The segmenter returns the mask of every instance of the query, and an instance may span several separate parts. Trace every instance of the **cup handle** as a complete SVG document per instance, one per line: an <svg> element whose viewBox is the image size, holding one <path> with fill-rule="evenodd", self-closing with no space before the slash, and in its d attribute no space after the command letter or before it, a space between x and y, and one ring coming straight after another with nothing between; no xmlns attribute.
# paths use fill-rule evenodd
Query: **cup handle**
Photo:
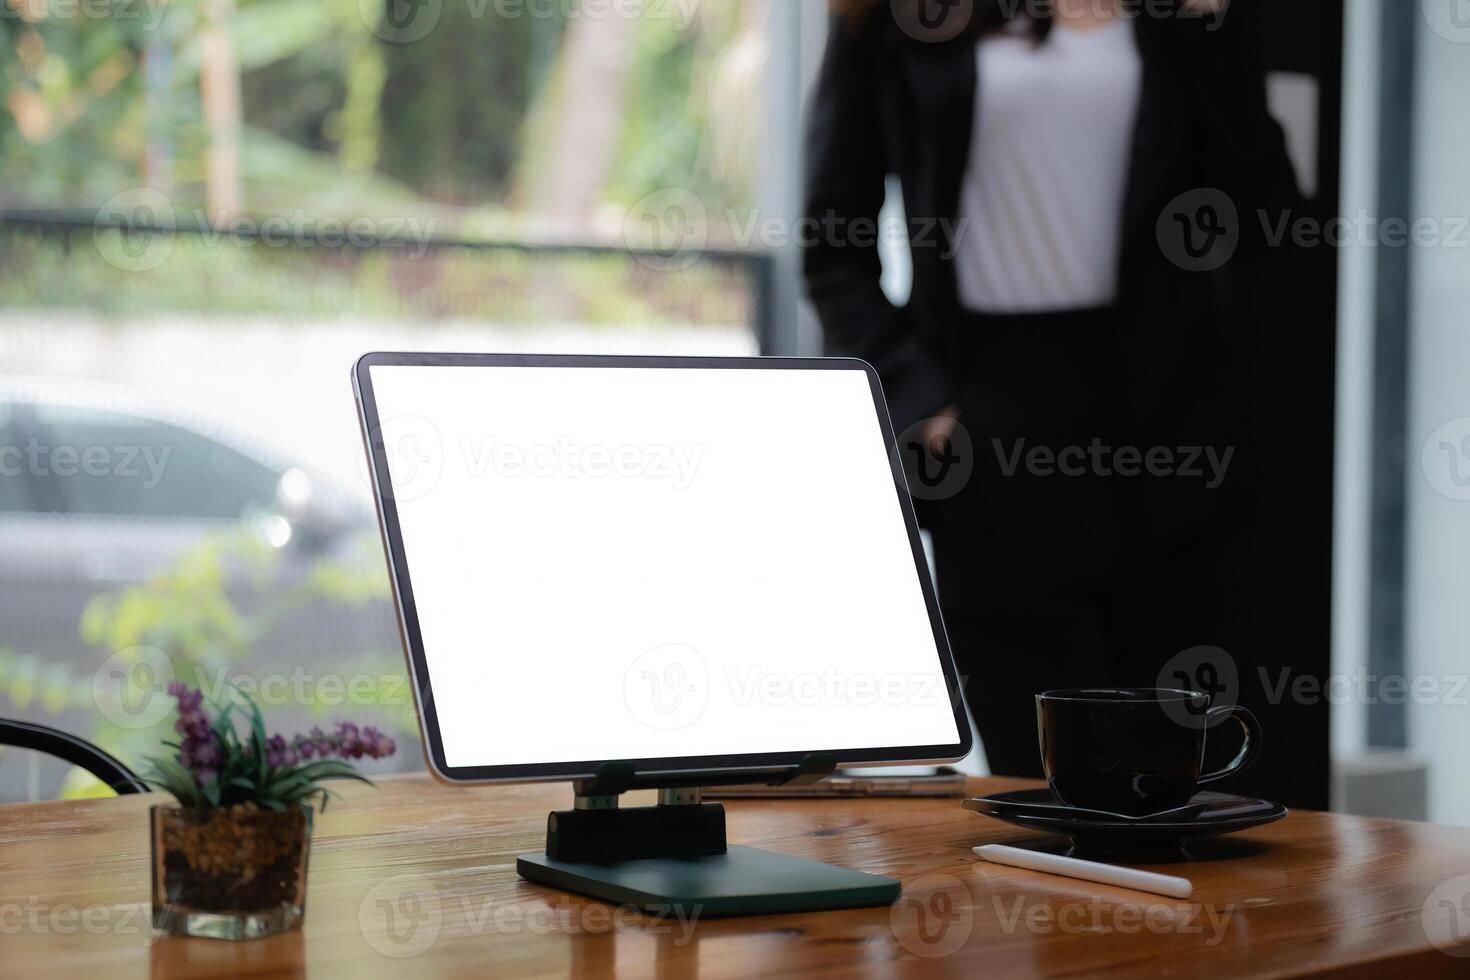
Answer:
<svg viewBox="0 0 1470 980"><path fill-rule="evenodd" d="M1201 785L1219 780L1243 771L1253 763L1260 751L1262 740L1262 730L1259 722L1252 712L1240 705L1228 705L1209 709L1206 713L1207 731L1227 717L1232 718L1241 726L1244 736L1242 747L1232 761L1217 771L1202 775L1197 782Z"/></svg>

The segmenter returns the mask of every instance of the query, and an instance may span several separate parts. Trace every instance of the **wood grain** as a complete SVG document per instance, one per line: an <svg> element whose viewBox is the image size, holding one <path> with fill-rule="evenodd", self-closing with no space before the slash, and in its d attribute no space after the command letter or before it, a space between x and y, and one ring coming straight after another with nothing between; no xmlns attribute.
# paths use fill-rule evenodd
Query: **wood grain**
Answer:
<svg viewBox="0 0 1470 980"><path fill-rule="evenodd" d="M1438 905L1469 890L1470 830L1308 812L1197 849L1194 860L1142 866L1191 877L1197 890L1189 903L983 864L969 850L977 842L1056 844L963 810L956 800L880 799L728 802L731 841L900 877L906 892L894 908L689 922L660 921L527 884L513 872L516 854L541 849L545 812L567 805L571 793L565 785L454 788L413 776L383 780L377 790L355 786L319 820L313 844L306 925L301 933L244 944L151 936L146 809L157 796L0 807L0 973L7 977L88 977L97 980L188 977L471 977L602 976L710 978L758 976L890 977L895 975L1268 977L1291 976L1468 976L1470 961L1437 949L1425 929L1426 901L1448 929L1452 913L1470 933L1470 909ZM976 780L975 794L1027 785L1013 780Z"/></svg>

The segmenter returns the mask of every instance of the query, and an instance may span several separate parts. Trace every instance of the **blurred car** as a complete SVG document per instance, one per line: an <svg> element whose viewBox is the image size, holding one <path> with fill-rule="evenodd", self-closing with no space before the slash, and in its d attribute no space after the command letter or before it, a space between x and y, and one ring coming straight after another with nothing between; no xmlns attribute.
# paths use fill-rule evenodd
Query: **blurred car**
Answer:
<svg viewBox="0 0 1470 980"><path fill-rule="evenodd" d="M365 493L354 495L304 465L199 412L178 410L154 395L90 383L0 379L0 647L67 661L81 656L92 666L108 653L86 648L77 628L84 608L95 595L148 581L213 534L246 531L277 551L275 589L297 582L322 557L381 564L381 556L358 546L375 525ZM397 648L391 609L385 600L369 610L331 603L293 615L290 627L259 655L275 663L309 663L316 652ZM248 593L243 581L226 586L231 595Z"/></svg>

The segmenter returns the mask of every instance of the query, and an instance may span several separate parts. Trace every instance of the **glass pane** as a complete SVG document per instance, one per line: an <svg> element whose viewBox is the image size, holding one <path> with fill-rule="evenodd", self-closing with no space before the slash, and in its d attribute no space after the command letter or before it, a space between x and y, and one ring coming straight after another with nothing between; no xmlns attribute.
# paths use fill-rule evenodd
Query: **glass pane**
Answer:
<svg viewBox="0 0 1470 980"><path fill-rule="evenodd" d="M87 736L134 765L157 748L172 722L141 730L118 725L98 709L91 682L107 659L166 649L174 677L217 682L216 671L262 685L305 670L312 679L265 706L272 725L288 732L345 719L384 724L405 748L379 770L418 766L415 720L348 379L351 363L368 349L753 355L777 305L775 268L757 207L769 178L765 82L773 55L770 0L705 3L402 3L302 0L211 0L210 4L114 4L101 16L61 16L41 3L0 22L0 373L26 380L0 399L46 408L43 476L0 485L0 507L98 516L87 528L39 527L1 537L21 558L0 563L0 714L56 724ZM214 526L274 505L277 473L291 467L307 476L281 519ZM0 759L0 802L28 795L26 777ZM38 768L37 794L80 791L49 763ZM114 533L136 519L174 519L138 533ZM26 439L0 432L0 448Z"/></svg>
<svg viewBox="0 0 1470 980"><path fill-rule="evenodd" d="M15 404L0 402L0 512L23 512L31 509L32 503L24 454L25 437L22 431L20 415Z"/></svg>
<svg viewBox="0 0 1470 980"><path fill-rule="evenodd" d="M136 416L69 407L37 405L36 415L44 436L26 447L33 478L44 488L48 484L56 489L39 495L43 500L60 502L47 506L73 514L234 519L265 510L274 503L278 474L265 464L197 432Z"/></svg>

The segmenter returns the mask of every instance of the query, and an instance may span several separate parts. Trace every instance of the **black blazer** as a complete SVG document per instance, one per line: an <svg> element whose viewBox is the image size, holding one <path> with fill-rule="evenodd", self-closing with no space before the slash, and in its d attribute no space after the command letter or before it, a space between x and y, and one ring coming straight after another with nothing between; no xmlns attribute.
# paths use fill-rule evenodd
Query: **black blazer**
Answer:
<svg viewBox="0 0 1470 980"><path fill-rule="evenodd" d="M1247 0L1234 0L1229 18L1212 32L1204 19L1137 17L1135 28L1142 64L1142 84L1124 205L1118 293L1123 392L1133 440L1138 446L1242 445L1247 439L1242 369L1259 302L1247 286L1252 265L1268 254L1259 216L1295 211L1301 205L1280 128L1266 110L1263 74L1253 66L1245 40ZM896 27L886 2L858 27L834 16L808 120L806 148L806 218L816 232L803 252L806 286L823 326L828 353L862 357L879 369L897 431L951 402L959 369L953 343L959 310L949 237L941 229L956 227L959 195L968 161L976 86L975 36L937 43L914 40ZM1223 190L1237 209L1239 244L1234 258L1212 271L1190 271L1171 262L1154 230L1161 214L1177 195L1204 188ZM911 298L896 309L880 290L877 242L853 229L852 222L876 222L889 173L901 180L914 268ZM1144 487L1145 505L1160 530L1211 520L1231 493L1213 494L1196 485L1187 493Z"/></svg>

